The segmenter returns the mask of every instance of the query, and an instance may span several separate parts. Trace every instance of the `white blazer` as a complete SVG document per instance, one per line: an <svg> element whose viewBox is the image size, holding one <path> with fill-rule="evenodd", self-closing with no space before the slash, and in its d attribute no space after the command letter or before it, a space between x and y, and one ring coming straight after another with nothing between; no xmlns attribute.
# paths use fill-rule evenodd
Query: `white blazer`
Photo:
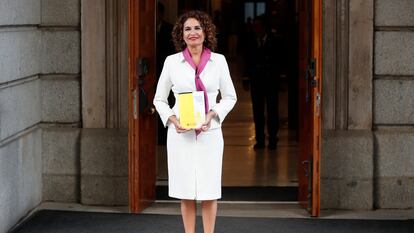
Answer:
<svg viewBox="0 0 414 233"><path fill-rule="evenodd" d="M176 101L179 93L196 91L195 80L195 71L188 62L186 62L182 52L180 52L167 57L164 63L163 69L158 82L156 92L153 103L157 110L164 125L164 126L168 126L168 118L174 114L179 120L179 114L177 102L171 110L168 104L168 97L171 89L173 91ZM237 100L235 89L233 85L228 66L224 56L223 55L212 52L210 59L201 74L200 77L207 91L209 104L209 108L217 113L218 117L215 117L211 122L211 129L221 127L221 124L227 115L234 106ZM220 90L221 98L218 104L217 102L217 97ZM174 124L170 125L174 128Z"/></svg>

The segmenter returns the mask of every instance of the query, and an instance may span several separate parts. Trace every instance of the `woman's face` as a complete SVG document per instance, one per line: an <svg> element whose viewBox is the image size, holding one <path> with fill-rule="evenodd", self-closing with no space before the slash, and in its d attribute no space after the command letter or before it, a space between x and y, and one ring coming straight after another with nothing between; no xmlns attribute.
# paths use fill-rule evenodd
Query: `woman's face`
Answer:
<svg viewBox="0 0 414 233"><path fill-rule="evenodd" d="M203 30L199 22L199 21L194 18L190 18L185 21L183 28L183 38L187 46L195 46L202 45L204 41L205 37L204 31Z"/></svg>

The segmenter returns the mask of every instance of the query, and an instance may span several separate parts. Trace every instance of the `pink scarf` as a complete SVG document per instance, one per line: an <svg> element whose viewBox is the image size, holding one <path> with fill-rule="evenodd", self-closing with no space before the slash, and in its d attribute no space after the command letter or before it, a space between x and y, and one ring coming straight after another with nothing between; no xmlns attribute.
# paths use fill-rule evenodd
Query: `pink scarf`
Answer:
<svg viewBox="0 0 414 233"><path fill-rule="evenodd" d="M194 62L188 49L187 47L183 52L184 57L187 62L192 66L195 71L195 82L196 90L198 91L202 91L204 92L205 106L205 113L207 114L209 110L209 106L207 92L205 87L200 78L200 74L204 69L211 56L211 52L208 48L204 48L202 52L200 62L198 66L196 66ZM201 130L196 130L196 136L201 133Z"/></svg>

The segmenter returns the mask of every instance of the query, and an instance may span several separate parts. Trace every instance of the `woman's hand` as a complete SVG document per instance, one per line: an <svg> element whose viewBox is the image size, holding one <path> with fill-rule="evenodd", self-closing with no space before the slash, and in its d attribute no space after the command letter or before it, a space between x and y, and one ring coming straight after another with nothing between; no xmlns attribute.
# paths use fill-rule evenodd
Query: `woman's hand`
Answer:
<svg viewBox="0 0 414 233"><path fill-rule="evenodd" d="M168 120L170 123L174 124L174 125L176 129L177 133L183 133L189 131L190 129L183 128L180 124L179 121L175 115L173 115L169 117Z"/></svg>
<svg viewBox="0 0 414 233"><path fill-rule="evenodd" d="M201 128L200 128L203 132L208 130L210 128L211 124L211 120L218 115L217 114L217 113L211 110L206 114L206 119L204 123L202 124Z"/></svg>

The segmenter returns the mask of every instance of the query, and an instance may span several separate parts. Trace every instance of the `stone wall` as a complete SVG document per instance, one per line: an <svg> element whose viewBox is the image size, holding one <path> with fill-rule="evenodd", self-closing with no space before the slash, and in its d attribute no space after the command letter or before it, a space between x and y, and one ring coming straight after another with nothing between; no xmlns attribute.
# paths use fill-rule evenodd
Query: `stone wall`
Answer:
<svg viewBox="0 0 414 233"><path fill-rule="evenodd" d="M76 144L78 130L80 119L80 32L79 28L80 10L80 0L72 0L56 1L52 0L5 0L0 3L0 163L0 219L0 233L5 232L29 211L45 199L50 188L48 181L49 175L55 174L50 170L62 160L79 161L75 158L69 157L79 146L68 147L67 144ZM52 144L44 138L63 142L59 144ZM69 152L61 153L63 148ZM71 197L65 200L72 200L77 198ZM73 131L68 136L67 131Z"/></svg>
<svg viewBox="0 0 414 233"><path fill-rule="evenodd" d="M39 58L41 51L41 33L35 25L40 24L41 17L40 12L40 1L20 0L5 0L0 5L0 72L0 188L0 233L6 232L12 226L24 215L41 201L41 152L40 131L35 125L41 121L40 102L40 91L41 83L38 76L41 69Z"/></svg>
<svg viewBox="0 0 414 233"><path fill-rule="evenodd" d="M414 0L336 0L334 1L325 1L325 43L324 98L322 163L321 172L321 204L323 208L358 209L387 208L414 208L414 202L414 147L414 57Z"/></svg>
<svg viewBox="0 0 414 233"><path fill-rule="evenodd" d="M376 0L375 11L375 46L374 55L374 102L373 109L375 144L375 181L374 185L375 203L375 208L414 208L414 111L414 18L412 13L414 9L414 1L408 0Z"/></svg>

